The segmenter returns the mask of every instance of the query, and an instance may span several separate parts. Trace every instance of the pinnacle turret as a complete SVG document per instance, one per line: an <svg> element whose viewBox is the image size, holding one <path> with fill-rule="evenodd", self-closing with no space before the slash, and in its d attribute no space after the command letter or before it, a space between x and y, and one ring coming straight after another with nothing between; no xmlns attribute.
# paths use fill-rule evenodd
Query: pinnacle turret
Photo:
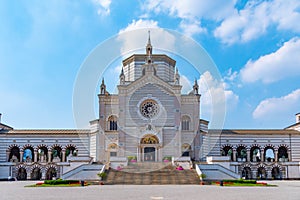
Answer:
<svg viewBox="0 0 300 200"><path fill-rule="evenodd" d="M123 84L125 84L125 77L123 67L122 68L121 73L119 77L120 81L121 86Z"/></svg>
<svg viewBox="0 0 300 200"><path fill-rule="evenodd" d="M199 94L199 86L197 82L197 81L196 77L194 83L193 88L194 94L197 95Z"/></svg>
<svg viewBox="0 0 300 200"><path fill-rule="evenodd" d="M102 82L100 88L100 94L104 95L106 92L106 86L104 82L104 78L103 77Z"/></svg>
<svg viewBox="0 0 300 200"><path fill-rule="evenodd" d="M148 64L152 63L152 48L150 36L150 31L148 31L148 35L149 33L148 38L148 42L146 46L146 53L147 57L146 61Z"/></svg>

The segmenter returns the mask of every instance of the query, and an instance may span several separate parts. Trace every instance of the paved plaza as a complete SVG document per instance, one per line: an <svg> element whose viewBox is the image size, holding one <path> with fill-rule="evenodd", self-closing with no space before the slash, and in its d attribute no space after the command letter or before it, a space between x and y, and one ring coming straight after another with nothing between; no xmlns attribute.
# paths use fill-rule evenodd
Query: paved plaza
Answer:
<svg viewBox="0 0 300 200"><path fill-rule="evenodd" d="M285 181L271 182L271 184L275 184L279 187L229 187L211 186L189 185L154 185L149 186L143 185L112 185L80 187L55 187L39 188L25 187L23 186L33 184L36 182L19 182L0 182L0 188L1 200L47 200L58 199L87 200L91 199L118 200L130 200L134 199L141 200L161 199L165 200L194 199L213 199L248 200L256 199L257 200L277 199L284 200L300 200L300 181Z"/></svg>

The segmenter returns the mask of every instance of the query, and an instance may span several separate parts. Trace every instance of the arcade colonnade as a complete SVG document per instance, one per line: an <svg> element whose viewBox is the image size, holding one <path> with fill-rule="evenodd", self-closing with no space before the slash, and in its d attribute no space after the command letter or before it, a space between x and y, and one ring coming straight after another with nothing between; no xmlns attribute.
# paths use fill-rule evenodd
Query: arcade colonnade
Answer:
<svg viewBox="0 0 300 200"><path fill-rule="evenodd" d="M50 146L44 144L36 145L27 144L20 146L17 144L11 144L6 151L6 161L16 164L11 166L11 176L15 177L19 180L39 180L44 179L48 180L53 178L60 177L61 167L57 163L68 161L69 158L78 155L78 151L77 147L73 144L68 144L64 146L58 144L54 144Z"/></svg>
<svg viewBox="0 0 300 200"><path fill-rule="evenodd" d="M13 173L17 179L18 180L50 180L54 178L56 179L61 172L61 166L59 166L56 164L44 165L46 164L34 164L30 165L24 164L19 164L13 169Z"/></svg>
<svg viewBox="0 0 300 200"><path fill-rule="evenodd" d="M286 172L285 162L291 162L291 151L288 145L283 144L277 146L269 144L262 146L255 144L248 146L241 144L235 146L228 144L226 144L221 147L221 155L229 157L231 162L237 162L238 170L242 177L248 179L282 179L287 177Z"/></svg>
<svg viewBox="0 0 300 200"><path fill-rule="evenodd" d="M8 148L6 152L6 157L8 162L21 162L19 163L26 162L65 162L69 156L76 156L78 155L78 151L75 145L71 144L67 144L66 146L63 146L59 144L55 144L51 146L48 146L43 144L35 146L28 144L21 146L17 144L13 144L8 147Z"/></svg>
<svg viewBox="0 0 300 200"><path fill-rule="evenodd" d="M262 146L255 144L248 146L242 144L234 146L229 144L226 144L222 146L221 151L221 155L224 156L229 156L233 162L283 162L292 161L291 158L291 152L290 147L284 144L277 146L270 144L269 144Z"/></svg>

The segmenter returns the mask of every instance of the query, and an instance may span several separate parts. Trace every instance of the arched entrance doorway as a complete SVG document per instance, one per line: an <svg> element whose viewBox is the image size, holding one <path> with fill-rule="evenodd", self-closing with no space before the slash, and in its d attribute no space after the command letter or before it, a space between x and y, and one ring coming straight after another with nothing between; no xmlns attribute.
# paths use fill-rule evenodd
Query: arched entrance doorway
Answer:
<svg viewBox="0 0 300 200"><path fill-rule="evenodd" d="M252 177L251 172L251 168L249 167L244 167L242 171L242 177L245 179L251 179Z"/></svg>
<svg viewBox="0 0 300 200"><path fill-rule="evenodd" d="M189 157L190 156L191 148L190 144L185 143L185 144L182 145L182 156L187 157Z"/></svg>
<svg viewBox="0 0 300 200"><path fill-rule="evenodd" d="M51 167L47 170L46 175L46 180L52 180L52 179L57 177L57 170L53 167Z"/></svg>
<svg viewBox="0 0 300 200"><path fill-rule="evenodd" d="M276 180L278 180L282 179L282 176L280 168L276 166L277 167L273 167L272 170L271 174L272 172L272 178Z"/></svg>
<svg viewBox="0 0 300 200"><path fill-rule="evenodd" d="M155 157L155 148L153 147L145 147L144 150L144 161L148 161L153 162L156 160Z"/></svg>
<svg viewBox="0 0 300 200"><path fill-rule="evenodd" d="M159 153L158 155L159 147L159 141L157 137L154 135L150 134L145 136L141 139L140 143L141 159L140 159L141 161L150 162L154 162L158 161L158 159Z"/></svg>
<svg viewBox="0 0 300 200"><path fill-rule="evenodd" d="M37 168L37 167L33 169L31 173L31 180L40 180L42 178L42 174L40 168Z"/></svg>
<svg viewBox="0 0 300 200"><path fill-rule="evenodd" d="M259 167L257 170L257 179L266 179L267 178L266 175L266 169L263 167Z"/></svg>
<svg viewBox="0 0 300 200"><path fill-rule="evenodd" d="M26 180L27 178L27 173L25 168L22 167L18 169L17 176L17 180Z"/></svg>

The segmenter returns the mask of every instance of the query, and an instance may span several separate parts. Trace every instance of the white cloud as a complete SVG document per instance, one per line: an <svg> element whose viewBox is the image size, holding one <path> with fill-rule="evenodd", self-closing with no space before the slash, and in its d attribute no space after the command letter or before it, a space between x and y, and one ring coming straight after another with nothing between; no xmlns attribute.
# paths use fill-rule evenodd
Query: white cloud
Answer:
<svg viewBox="0 0 300 200"><path fill-rule="evenodd" d="M227 108L232 109L236 106L239 100L239 96L232 91L233 90L226 89L222 86L224 86L224 82L221 82L214 78L208 70L201 75L199 80L197 80L199 87L199 92L201 95L201 112L204 113L204 117L211 116L213 111L212 109L218 109L219 106L225 106L225 104ZM183 87L182 88L182 92L183 94L187 94L191 92L193 90L193 86L194 82L190 80L185 76L181 75L180 79L180 83Z"/></svg>
<svg viewBox="0 0 300 200"><path fill-rule="evenodd" d="M148 31L152 32L151 33L151 41L153 48L154 54L158 47L162 50L167 49L174 49L175 41L175 37L162 28L159 28L157 21L140 19L137 21L133 20L126 28L120 30L118 40L122 42L123 44L121 48L121 52L124 56L132 54L132 51L140 51L145 52L144 47L146 46L148 39Z"/></svg>
<svg viewBox="0 0 300 200"><path fill-rule="evenodd" d="M268 28L275 26L279 30L287 30L299 33L300 31L300 27L298 23L300 19L300 15L297 11L297 7L299 9L300 5L300 1L296 0L292 0L288 1L284 0L260 1L253 1L249 1L243 9L239 11L235 10L232 14L228 16L214 32L215 37L220 38L223 43L231 44L237 42L247 42L256 38L266 33Z"/></svg>
<svg viewBox="0 0 300 200"><path fill-rule="evenodd" d="M92 2L96 5L98 10L97 11L98 14L102 16L106 16L110 14L110 8L111 0L92 0Z"/></svg>
<svg viewBox="0 0 300 200"><path fill-rule="evenodd" d="M259 36L260 35L265 33L267 28L270 23L269 11L269 7L270 7L268 2L256 3L250 0L246 5L244 9L239 11L235 11L232 15L225 19L219 27L215 30L214 35L219 38L225 43L231 44L238 41L242 42L246 42Z"/></svg>
<svg viewBox="0 0 300 200"><path fill-rule="evenodd" d="M299 33L300 31L299 21L300 19L300 1L298 0L288 0L290 1L282 0L277 0L272 3L271 12L272 16L272 20L278 24L278 29L283 30L290 30Z"/></svg>
<svg viewBox="0 0 300 200"><path fill-rule="evenodd" d="M233 71L232 68L229 68L226 73L224 77L223 78L223 85L225 89L228 89L232 87L236 87L241 88L242 86L239 76L239 73L237 71Z"/></svg>
<svg viewBox="0 0 300 200"><path fill-rule="evenodd" d="M300 0L272 0L268 1L256 0L249 0L243 8L237 6L237 0L216 0L212 1L200 0L172 0L147 0L142 6L146 13L144 16L151 16L151 13L160 14L164 14L181 19L179 27L182 31L190 35L203 33L204 28L200 26L200 25L203 20L208 20L216 24L217 28L213 31L215 37L219 38L223 43L230 44L238 42L248 42L259 37L267 32L270 27L275 27L279 30L285 30L300 33L300 27L298 23L300 20Z"/></svg>
<svg viewBox="0 0 300 200"><path fill-rule="evenodd" d="M119 33L125 32L126 31L130 31L138 29L154 28L158 28L158 22L153 20L147 20L139 19L138 21L134 20L129 24L128 25L126 28L122 29L121 29Z"/></svg>
<svg viewBox="0 0 300 200"><path fill-rule="evenodd" d="M254 119L272 120L276 120L275 121L279 119L283 116L290 116L298 110L300 109L299 103L300 101L300 89L298 89L288 94L288 95L277 98L269 98L262 101L261 101L252 114Z"/></svg>
<svg viewBox="0 0 300 200"><path fill-rule="evenodd" d="M238 76L238 72L236 71L232 71L232 68L228 68L230 69L228 70L226 75L223 79L225 80L223 81L230 81L231 82L235 80Z"/></svg>
<svg viewBox="0 0 300 200"><path fill-rule="evenodd" d="M174 1L166 0L148 0L144 3L143 8L147 11L153 11L156 13L167 13L172 16L177 17L184 19L204 18L211 19L220 20L224 18L228 15L233 11L236 0L227 0L229 1L219 0L210 1L202 0L184 0L186 1L178 0L172 0Z"/></svg>
<svg viewBox="0 0 300 200"><path fill-rule="evenodd" d="M189 36L190 36L201 33L205 33L206 31L206 29L202 27L201 26L200 21L188 21L182 20L184 21L181 21L179 26L183 31L183 33Z"/></svg>
<svg viewBox="0 0 300 200"><path fill-rule="evenodd" d="M190 81L186 76L182 75L181 75L180 79L180 83L182 86L182 92L183 94L187 94L192 91L193 86L192 85Z"/></svg>
<svg viewBox="0 0 300 200"><path fill-rule="evenodd" d="M122 65L120 65L116 66L113 70L113 72L116 73L112 75L120 75L122 69Z"/></svg>
<svg viewBox="0 0 300 200"><path fill-rule="evenodd" d="M239 97L232 90L226 89L224 87L224 83L219 81L212 76L210 72L206 71L200 77L199 81L198 81L200 93L201 95L201 111L204 115L205 116L211 116L214 111L213 109L225 109L222 107L226 106L227 109L233 109L237 104L239 100Z"/></svg>
<svg viewBox="0 0 300 200"><path fill-rule="evenodd" d="M234 7L236 0L227 0L229 1L219 0L210 1L202 0L184 0L186 1L178 0L172 0L174 1L166 0L147 0L143 5L143 9L147 12L153 12L157 14L162 13L168 14L173 17L177 17L182 20L179 27L183 32L189 35L197 34L205 32L204 28L200 26L200 21L203 19L207 19L219 21L222 20L232 13L235 9Z"/></svg>
<svg viewBox="0 0 300 200"><path fill-rule="evenodd" d="M299 65L300 61L300 38L293 38L287 42L280 48L276 52L266 55L262 56L257 60L253 61L249 60L245 66L240 72L242 81L247 82L254 82L260 80L265 83L269 83L277 81L286 78L300 75L300 69Z"/></svg>

